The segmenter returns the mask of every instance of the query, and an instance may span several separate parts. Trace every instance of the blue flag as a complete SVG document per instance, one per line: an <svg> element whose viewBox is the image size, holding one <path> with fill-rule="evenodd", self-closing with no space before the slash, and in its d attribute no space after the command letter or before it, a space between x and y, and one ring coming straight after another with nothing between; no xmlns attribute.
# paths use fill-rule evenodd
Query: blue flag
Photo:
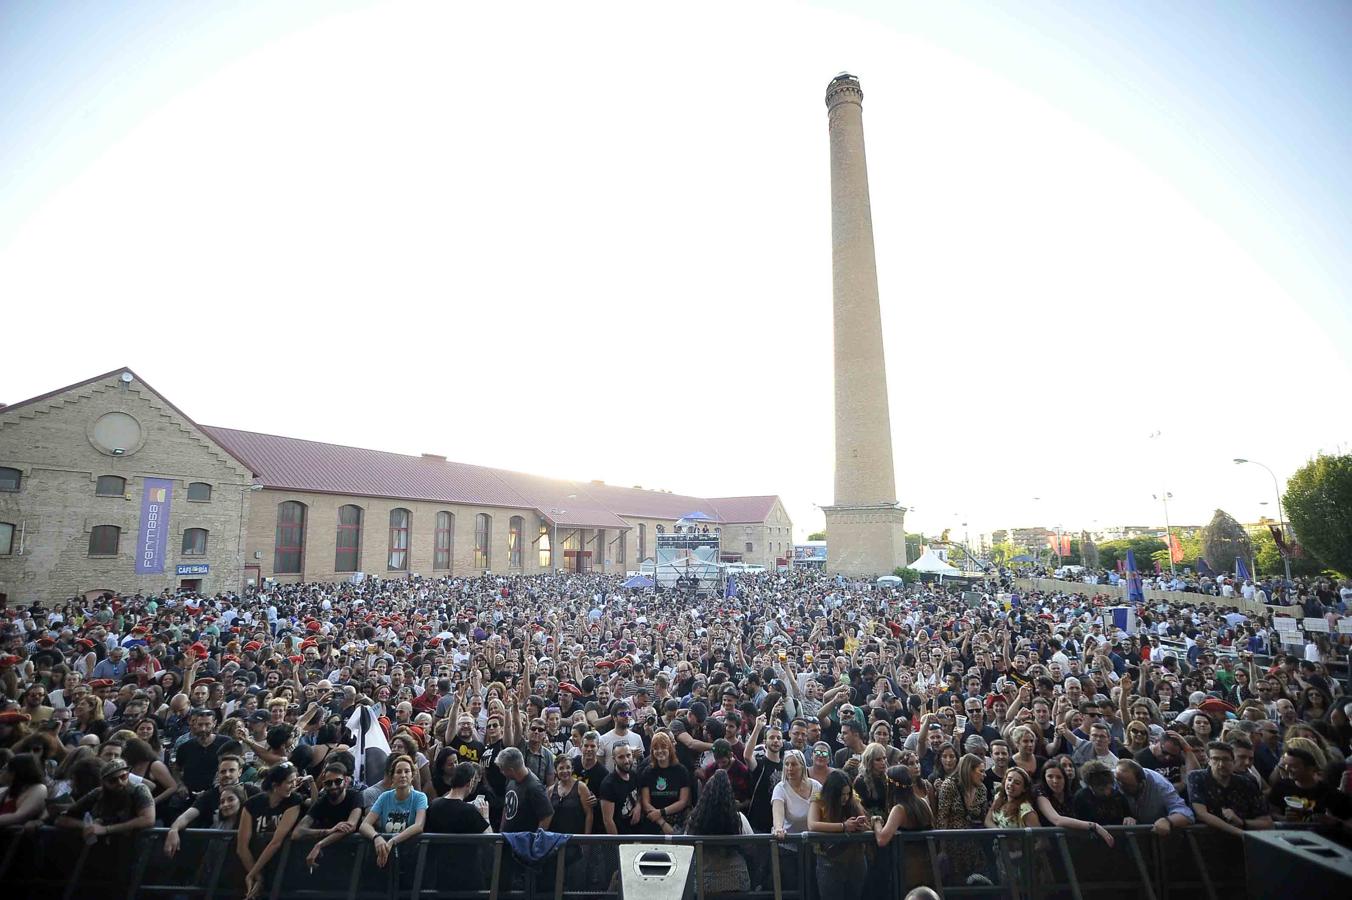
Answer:
<svg viewBox="0 0 1352 900"><path fill-rule="evenodd" d="M735 576L729 576L726 578L724 597L726 599L732 599L737 597L737 586Z"/></svg>
<svg viewBox="0 0 1352 900"><path fill-rule="evenodd" d="M1131 602L1145 602L1142 581L1136 563L1133 550L1128 549L1126 558L1127 578L1127 599Z"/></svg>
<svg viewBox="0 0 1352 900"><path fill-rule="evenodd" d="M1237 578L1241 580L1249 580L1250 576L1243 558L1237 556L1235 559L1235 573Z"/></svg>

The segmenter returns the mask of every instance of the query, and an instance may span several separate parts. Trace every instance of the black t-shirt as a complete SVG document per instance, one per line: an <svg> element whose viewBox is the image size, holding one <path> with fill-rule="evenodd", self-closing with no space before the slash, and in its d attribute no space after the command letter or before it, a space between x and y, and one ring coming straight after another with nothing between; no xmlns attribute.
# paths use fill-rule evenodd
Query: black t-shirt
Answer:
<svg viewBox="0 0 1352 900"><path fill-rule="evenodd" d="M581 756L573 758L572 763L575 776L586 785L593 794L599 796L601 785L610 773L602 762L598 762L589 769L584 769Z"/></svg>
<svg viewBox="0 0 1352 900"><path fill-rule="evenodd" d="M630 824L633 813L639 804L637 779L631 777L627 779L621 778L618 773L609 773L601 784L598 795L602 801L609 801L614 804L613 820L618 834L630 834L637 833L638 827Z"/></svg>
<svg viewBox="0 0 1352 900"><path fill-rule="evenodd" d="M688 770L697 767L701 753L685 746L678 738L682 735L691 731L682 711L670 724L670 729L675 743L676 759L681 765L685 766Z"/></svg>
<svg viewBox="0 0 1352 900"><path fill-rule="evenodd" d="M353 809L363 809L361 793L349 787L338 802L331 802L326 793L321 793L320 799L311 804L308 813L314 828L329 829L342 822L347 821Z"/></svg>
<svg viewBox="0 0 1352 900"><path fill-rule="evenodd" d="M778 760L769 760L765 755L764 747L757 747L753 752L758 765L751 774L752 788L751 802L746 814L749 822L756 832L768 832L772 826L772 795L775 785L780 781L782 770L782 757Z"/></svg>
<svg viewBox="0 0 1352 900"><path fill-rule="evenodd" d="M1269 799L1273 817L1279 820L1298 822L1308 821L1312 816L1328 814L1339 820L1352 819L1352 798L1322 781L1309 788L1302 788L1290 779L1279 779L1272 787Z"/></svg>
<svg viewBox="0 0 1352 900"><path fill-rule="evenodd" d="M1182 764L1167 764L1156 755L1151 747L1146 747L1135 754L1134 760L1144 768L1155 770L1176 785L1181 784L1183 779L1183 769Z"/></svg>
<svg viewBox="0 0 1352 900"><path fill-rule="evenodd" d="M448 834L482 834L489 824L471 803L461 799L439 798L431 803L426 814L424 829L427 833Z"/></svg>
<svg viewBox="0 0 1352 900"><path fill-rule="evenodd" d="M222 749L231 740L223 735L215 735L209 745L205 746L192 737L176 749L175 760L182 774L183 783L193 792L201 792L209 789L213 786L218 765L218 757Z"/></svg>
<svg viewBox="0 0 1352 900"><path fill-rule="evenodd" d="M531 832L537 829L541 822L553 814L552 805L542 784L534 774L528 772L526 778L519 782L507 778L504 806L502 832Z"/></svg>
<svg viewBox="0 0 1352 900"><path fill-rule="evenodd" d="M691 786L691 779L688 770L680 764L673 764L663 768L649 766L639 779L639 788L648 788L653 806L659 809L672 805L679 800L681 790Z"/></svg>
<svg viewBox="0 0 1352 900"><path fill-rule="evenodd" d="M253 835L255 839L261 836L266 836L270 839L280 826L282 818L287 811L293 808L304 806L304 801L298 794L291 794L284 798L278 806L272 806L270 796L264 793L249 799L245 804L245 808L251 815L253 822Z"/></svg>
<svg viewBox="0 0 1352 900"><path fill-rule="evenodd" d="M221 792L219 787L213 786L212 788L201 793L191 806L199 813L199 817L194 824L194 827L203 828L209 828L219 810ZM252 797L261 792L256 785L248 784L243 786L248 797Z"/></svg>
<svg viewBox="0 0 1352 900"><path fill-rule="evenodd" d="M464 762L479 763L483 757L485 746L483 742L474 739L466 740L457 735L452 739L449 746L456 754L459 761Z"/></svg>
<svg viewBox="0 0 1352 900"><path fill-rule="evenodd" d="M79 819L89 812L98 823L106 825L120 824L134 819L149 806L153 806L153 797L148 787L142 783L141 785L128 786L126 790L111 791L101 787L89 792L72 806L65 814L73 818Z"/></svg>

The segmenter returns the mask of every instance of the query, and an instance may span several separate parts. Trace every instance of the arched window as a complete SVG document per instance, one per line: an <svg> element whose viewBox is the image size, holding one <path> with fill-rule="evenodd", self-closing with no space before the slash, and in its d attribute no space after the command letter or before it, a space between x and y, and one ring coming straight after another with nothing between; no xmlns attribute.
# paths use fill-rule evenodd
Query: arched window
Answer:
<svg viewBox="0 0 1352 900"><path fill-rule="evenodd" d="M12 492L16 492L20 490L22 478L22 474L20 470L16 468L6 467L0 467L0 491Z"/></svg>
<svg viewBox="0 0 1352 900"><path fill-rule="evenodd" d="M126 480L119 476L105 475L97 477L96 486L96 496L107 497L125 497Z"/></svg>
<svg viewBox="0 0 1352 900"><path fill-rule="evenodd" d="M437 512L436 521L434 551L434 570L448 570L452 569L453 545L453 528L454 518L452 513L445 511Z"/></svg>
<svg viewBox="0 0 1352 900"><path fill-rule="evenodd" d="M185 530L183 537L182 550L182 556L205 556L207 551L208 530L200 528L190 528Z"/></svg>
<svg viewBox="0 0 1352 900"><path fill-rule="evenodd" d="M524 533L524 521L522 516L513 516L509 521L508 549L509 553L509 568L518 569L522 568L523 562L522 548Z"/></svg>
<svg viewBox="0 0 1352 900"><path fill-rule="evenodd" d="M647 529L645 523L640 523L638 527L638 553L640 562L647 559Z"/></svg>
<svg viewBox="0 0 1352 900"><path fill-rule="evenodd" d="M12 555L13 551L14 536L15 526L11 523L0 522L0 556L5 556Z"/></svg>
<svg viewBox="0 0 1352 900"><path fill-rule="evenodd" d="M553 568L551 534L548 525L542 517L539 524L539 533L537 542L538 552L538 564L540 568L548 570Z"/></svg>
<svg viewBox="0 0 1352 900"><path fill-rule="evenodd" d="M485 570L491 568L491 550L492 518L487 514L481 513L476 516L475 535L474 569Z"/></svg>
<svg viewBox="0 0 1352 900"><path fill-rule="evenodd" d="M111 525L100 525L92 528L90 533L89 556L117 556L119 549L120 533L121 529L117 526Z"/></svg>
<svg viewBox="0 0 1352 900"><path fill-rule="evenodd" d="M298 501L286 501L278 504L278 510L274 554L274 565L273 570L275 574L298 574L302 572L306 533L306 506Z"/></svg>
<svg viewBox="0 0 1352 900"><path fill-rule="evenodd" d="M187 494L188 501L203 502L210 501L212 493L212 487L209 483L199 482L195 482L188 485Z"/></svg>
<svg viewBox="0 0 1352 900"><path fill-rule="evenodd" d="M335 572L354 572L359 571L362 541L363 511L361 507L349 504L339 508L338 513L335 560Z"/></svg>
<svg viewBox="0 0 1352 900"><path fill-rule="evenodd" d="M389 550L387 568L393 571L406 571L409 566L410 511L402 508L391 509L389 523L390 527Z"/></svg>

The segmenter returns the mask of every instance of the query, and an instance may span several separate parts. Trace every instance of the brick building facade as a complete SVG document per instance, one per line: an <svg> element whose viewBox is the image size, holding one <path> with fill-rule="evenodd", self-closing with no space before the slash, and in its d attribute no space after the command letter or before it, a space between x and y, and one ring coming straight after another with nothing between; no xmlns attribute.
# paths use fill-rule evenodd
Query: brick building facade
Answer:
<svg viewBox="0 0 1352 900"><path fill-rule="evenodd" d="M55 602L72 595L104 590L151 593L179 586L215 594L268 578L284 582L341 580L360 572L385 577L544 572L554 569L624 573L653 558L657 533L691 512L703 513L719 528L724 559L769 566L792 553L792 522L777 496L702 498L591 482L581 483L458 463L431 454L416 457L196 424L128 370L121 369L0 410L0 593L11 602ZM136 573L150 502L162 490L170 513L159 572Z"/></svg>

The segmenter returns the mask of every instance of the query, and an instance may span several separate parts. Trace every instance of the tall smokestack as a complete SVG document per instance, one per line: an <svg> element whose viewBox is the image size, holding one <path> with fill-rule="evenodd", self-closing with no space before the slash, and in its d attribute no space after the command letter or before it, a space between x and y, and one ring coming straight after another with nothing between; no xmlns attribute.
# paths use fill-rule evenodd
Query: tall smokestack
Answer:
<svg viewBox="0 0 1352 900"><path fill-rule="evenodd" d="M881 575L907 563L903 511L897 503L881 319L862 119L862 90L857 78L844 72L831 80L826 92L829 131L831 180L835 405L835 504L825 508L827 524L828 570L854 575Z"/></svg>

